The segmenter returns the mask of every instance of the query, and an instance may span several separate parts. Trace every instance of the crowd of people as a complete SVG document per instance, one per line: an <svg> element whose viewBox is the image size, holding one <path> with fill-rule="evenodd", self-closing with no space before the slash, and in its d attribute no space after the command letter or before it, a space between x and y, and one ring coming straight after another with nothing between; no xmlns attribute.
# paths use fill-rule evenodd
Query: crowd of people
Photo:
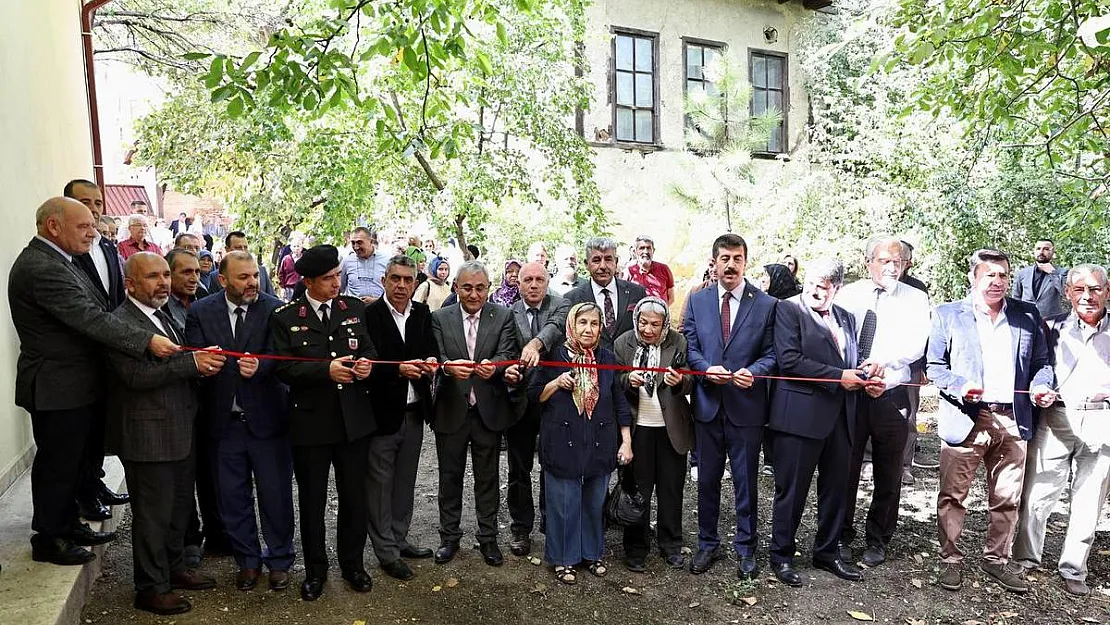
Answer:
<svg viewBox="0 0 1110 625"><path fill-rule="evenodd" d="M623 567L636 574L650 569L653 540L663 566L702 575L726 555L719 524L725 471L731 472L735 528L728 528L739 579L759 576L758 492L761 454L775 485L768 557L773 575L790 587L804 584L795 564L800 523L814 476L818 493L812 567L853 582L886 560L897 529L900 493L914 455L918 390L928 380L940 389L938 535L943 566L937 584L952 591L962 586L965 504L979 465L984 464L990 517L980 568L1009 592L1027 591L1026 571L1041 566L1047 519L1065 488L1072 490L1068 530L1058 568L1069 593L1086 595L1086 561L1110 477L1110 339L1106 327L1107 274L1099 265L1054 268L1052 241L1037 242L1036 264L1013 275L1009 256L999 250L979 249L968 255L968 297L933 307L922 283L909 274L913 247L894 236L877 236L866 243L866 276L847 285L841 260L784 258L753 276L746 240L733 233L716 237L704 279L675 312L675 278L648 236L637 237L631 264L621 267L617 242L601 236L549 255L543 242L505 264L497 287L475 248L454 259L429 241L394 239L392 251L379 250L378 232L360 225L349 232L349 253L297 237L280 260L275 285L240 231L228 233L218 263L197 233L178 232L167 251L145 237L145 217L130 222L131 237L117 246L97 230L104 205L97 185L78 179L37 209L37 234L10 269L9 301L20 342L16 403L30 411L38 451L32 468L34 560L81 565L95 557L86 547L115 539L80 521L106 519L112 505L131 504L136 608L164 615L188 611L191 604L174 590L212 588L217 580L199 571L201 555L230 554L237 564L235 587L285 589L296 554L293 523L299 520L303 600L320 598L331 567L325 542L329 476L334 472L337 495L336 554L343 579L357 593L374 585L364 563L367 538L384 573L404 581L416 575L406 561L427 557L444 566L459 553L467 454L471 460L479 552L489 566L503 564L498 523L501 451L506 448L509 550L526 557L541 533L544 559L564 585L608 573L605 502L616 470L618 487L646 502L633 519L622 518ZM439 545L434 549L410 541L414 493L426 425L432 433L438 462ZM684 551L683 487L689 470L696 483L697 540L689 558ZM100 479L105 450L123 460L129 495L112 493ZM875 491L858 527L855 504L865 463L871 467ZM532 485L538 456L538 498Z"/></svg>

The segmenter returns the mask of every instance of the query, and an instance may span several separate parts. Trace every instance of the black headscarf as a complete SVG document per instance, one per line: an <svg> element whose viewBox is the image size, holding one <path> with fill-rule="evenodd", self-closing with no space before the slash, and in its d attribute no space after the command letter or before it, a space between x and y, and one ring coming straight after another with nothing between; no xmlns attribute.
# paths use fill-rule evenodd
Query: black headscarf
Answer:
<svg viewBox="0 0 1110 625"><path fill-rule="evenodd" d="M780 264L768 264L763 267L769 279L769 286L767 290L768 295L780 300L789 298L797 295L800 291L797 282L787 266Z"/></svg>

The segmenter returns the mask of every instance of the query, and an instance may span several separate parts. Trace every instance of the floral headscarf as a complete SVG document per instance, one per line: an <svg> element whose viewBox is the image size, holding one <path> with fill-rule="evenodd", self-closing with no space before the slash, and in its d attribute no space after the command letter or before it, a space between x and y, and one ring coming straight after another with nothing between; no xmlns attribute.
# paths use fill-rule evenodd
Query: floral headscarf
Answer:
<svg viewBox="0 0 1110 625"><path fill-rule="evenodd" d="M447 281L438 279L437 274L438 268L442 265L449 265L448 261L444 258L439 256L433 258L428 267L428 275L430 280L437 284L443 284Z"/></svg>
<svg viewBox="0 0 1110 625"><path fill-rule="evenodd" d="M515 286L510 286L507 282L507 275L509 270L512 265L516 265L518 270L523 266L523 262L516 260L509 260L505 265L501 286L490 296L490 301L508 307L521 299L519 284Z"/></svg>
<svg viewBox="0 0 1110 625"><path fill-rule="evenodd" d="M577 318L584 314L597 314L599 318L603 315L601 310L594 302L583 302L573 306L569 311L566 324L566 347L573 363L590 365L596 363L595 349L597 344L591 347L584 347L575 332L575 326ZM585 414L587 419L591 419L599 399L598 369L590 367L575 368L575 384L572 394L575 405L580 414Z"/></svg>
<svg viewBox="0 0 1110 625"><path fill-rule="evenodd" d="M634 365L643 368L660 368L661 351L660 347L670 331L670 311L665 301L658 297L648 296L639 301L636 305L633 312L633 328L637 342L637 346L633 360ZM640 334L639 327L639 319L644 309L649 306L654 309L648 312L657 312L658 309L662 308L662 327L657 342L649 345ZM642 374L645 380L644 387L649 397L653 396L655 389L658 385L659 374L643 370Z"/></svg>

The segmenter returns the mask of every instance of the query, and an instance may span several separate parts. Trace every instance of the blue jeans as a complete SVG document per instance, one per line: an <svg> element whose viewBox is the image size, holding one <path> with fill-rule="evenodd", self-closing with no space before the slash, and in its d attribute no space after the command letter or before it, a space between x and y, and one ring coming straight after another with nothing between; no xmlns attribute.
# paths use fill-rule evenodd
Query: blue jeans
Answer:
<svg viewBox="0 0 1110 625"><path fill-rule="evenodd" d="M557 477L545 471L546 525L545 560L556 566L573 566L585 560L593 561L600 560L603 552L604 540L603 508L610 474L570 479Z"/></svg>

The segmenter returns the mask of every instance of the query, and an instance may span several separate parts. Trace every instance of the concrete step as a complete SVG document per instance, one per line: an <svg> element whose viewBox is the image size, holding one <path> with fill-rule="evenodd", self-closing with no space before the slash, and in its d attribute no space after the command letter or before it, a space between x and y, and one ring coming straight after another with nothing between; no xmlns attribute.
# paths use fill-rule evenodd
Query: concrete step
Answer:
<svg viewBox="0 0 1110 625"><path fill-rule="evenodd" d="M32 561L30 544L32 511L30 470L28 468L0 498L0 587L0 623L27 625L75 625L79 623L81 613L92 585L100 571L105 545L92 548L98 557L84 566L60 566ZM106 459L104 469L106 473L105 482L112 490L118 491L124 488L124 470L115 457ZM103 531L113 530L125 511L126 507L114 507L112 520L90 523L91 528Z"/></svg>

